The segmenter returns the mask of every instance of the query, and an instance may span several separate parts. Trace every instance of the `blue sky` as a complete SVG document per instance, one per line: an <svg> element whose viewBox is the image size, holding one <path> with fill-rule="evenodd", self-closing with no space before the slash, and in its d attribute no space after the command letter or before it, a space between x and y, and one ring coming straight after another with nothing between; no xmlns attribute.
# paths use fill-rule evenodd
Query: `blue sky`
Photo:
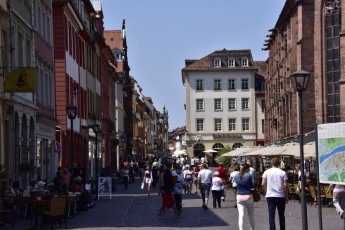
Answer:
<svg viewBox="0 0 345 230"><path fill-rule="evenodd" d="M268 51L261 51L269 29L274 28L286 0L239 0L158 0L102 0L105 28L107 30L117 30L121 29L123 19L126 19L126 30L129 64L131 68L130 75L135 78L143 89L143 95L152 97L154 105L161 112L165 106L169 113L169 131L185 125L185 88L182 83L181 74L185 59L200 59L217 50L226 49L230 50L245 49L251 49L254 61L265 61L268 57Z"/></svg>

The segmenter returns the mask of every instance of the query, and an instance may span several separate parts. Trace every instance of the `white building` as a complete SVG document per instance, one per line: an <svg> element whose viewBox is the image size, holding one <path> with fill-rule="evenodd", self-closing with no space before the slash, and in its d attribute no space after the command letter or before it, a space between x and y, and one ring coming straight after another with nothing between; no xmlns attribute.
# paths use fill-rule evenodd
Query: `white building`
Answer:
<svg viewBox="0 0 345 230"><path fill-rule="evenodd" d="M263 127L264 123L264 106L263 79L257 74L259 70L258 64L263 64L263 62L254 63L250 50L224 50L216 51L199 60L185 60L186 66L182 70L182 80L186 90L186 129L188 133L187 142L187 152L189 156L198 155L199 157L204 155L206 150L217 150L228 146L232 148L243 146L263 145L264 141ZM210 154L209 159L213 157Z"/></svg>

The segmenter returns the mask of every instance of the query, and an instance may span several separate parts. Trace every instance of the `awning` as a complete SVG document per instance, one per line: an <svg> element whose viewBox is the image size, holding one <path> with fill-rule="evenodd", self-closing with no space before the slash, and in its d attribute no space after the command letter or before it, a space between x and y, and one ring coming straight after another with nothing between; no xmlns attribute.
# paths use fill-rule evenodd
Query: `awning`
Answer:
<svg viewBox="0 0 345 230"><path fill-rule="evenodd" d="M218 151L211 149L203 151L205 153L217 153Z"/></svg>
<svg viewBox="0 0 345 230"><path fill-rule="evenodd" d="M256 150L255 148L251 147L240 147L242 148L238 148L229 152L223 154L222 156L237 157L243 155L245 153L250 152Z"/></svg>
<svg viewBox="0 0 345 230"><path fill-rule="evenodd" d="M293 155L295 158L299 158L300 156L300 147L299 143L293 142L295 143L289 143L284 145L283 147L287 149L286 151L289 152L289 155ZM315 142L311 142L304 145L304 158L315 157L316 157L316 155Z"/></svg>
<svg viewBox="0 0 345 230"><path fill-rule="evenodd" d="M267 147L261 148L257 150L252 152L249 154L247 155L256 156L282 156L291 155L286 152L287 149L283 147L279 146L269 146Z"/></svg>

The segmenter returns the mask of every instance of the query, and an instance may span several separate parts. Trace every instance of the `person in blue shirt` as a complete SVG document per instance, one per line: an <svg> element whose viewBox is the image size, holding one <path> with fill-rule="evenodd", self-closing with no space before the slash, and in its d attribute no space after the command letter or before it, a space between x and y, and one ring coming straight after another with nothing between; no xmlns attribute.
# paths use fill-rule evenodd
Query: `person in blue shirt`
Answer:
<svg viewBox="0 0 345 230"><path fill-rule="evenodd" d="M251 174L249 173L250 167L248 164L244 163L242 167L241 166L240 171L239 173L235 175L234 179L237 185L237 194L236 198L237 202L237 206L239 215L238 223L239 227L239 230L243 230L244 222L244 212L245 208L247 209L249 220L250 225L250 229L253 230L255 229L254 214L254 202L252 192L253 187L253 182Z"/></svg>

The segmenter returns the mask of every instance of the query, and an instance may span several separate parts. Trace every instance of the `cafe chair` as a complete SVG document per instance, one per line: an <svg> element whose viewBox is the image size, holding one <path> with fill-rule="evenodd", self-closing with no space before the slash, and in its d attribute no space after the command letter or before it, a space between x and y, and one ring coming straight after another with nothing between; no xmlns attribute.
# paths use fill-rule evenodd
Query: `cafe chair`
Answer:
<svg viewBox="0 0 345 230"><path fill-rule="evenodd" d="M0 197L0 224L2 225L10 223L13 227L14 226L15 218L15 214L12 209L7 209L4 204L4 199Z"/></svg>
<svg viewBox="0 0 345 230"><path fill-rule="evenodd" d="M65 224L65 228L67 228L67 218L65 213L66 207L66 197L57 197L52 199L51 198L49 208L48 210L43 212L43 216L46 217L48 217L48 221L49 227L50 228L54 220L57 221L58 219L61 229L62 222L66 223Z"/></svg>

